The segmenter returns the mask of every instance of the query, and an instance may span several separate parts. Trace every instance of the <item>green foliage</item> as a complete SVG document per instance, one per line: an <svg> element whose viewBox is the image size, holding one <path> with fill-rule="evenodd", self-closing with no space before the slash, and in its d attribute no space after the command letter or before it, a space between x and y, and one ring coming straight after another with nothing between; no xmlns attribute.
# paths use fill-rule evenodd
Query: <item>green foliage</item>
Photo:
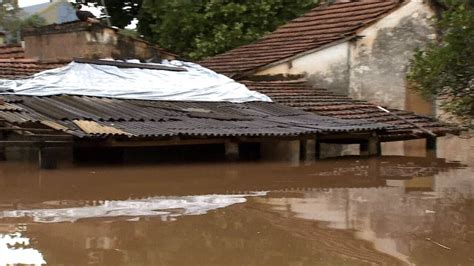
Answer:
<svg viewBox="0 0 474 266"><path fill-rule="evenodd" d="M128 29L121 29L119 32L123 35L129 36L134 38L138 38L139 36L138 37L138 32L136 30Z"/></svg>
<svg viewBox="0 0 474 266"><path fill-rule="evenodd" d="M47 24L46 20L42 17L39 16L35 14L21 21L20 22L20 30L25 28L32 27L36 27L43 26Z"/></svg>
<svg viewBox="0 0 474 266"><path fill-rule="evenodd" d="M18 16L20 9L15 1L5 1L0 4L0 28L7 32L10 37L8 42L20 42L20 33L22 29L29 27L33 27L45 25L46 21L42 17L35 15L29 17L23 20L21 20Z"/></svg>
<svg viewBox="0 0 474 266"><path fill-rule="evenodd" d="M266 33L270 32L289 20L294 18L314 7L317 0L196 0L144 0L139 16L138 31L148 39L159 43L165 48L191 59L199 59L221 53L241 45L249 43L259 38Z"/></svg>
<svg viewBox="0 0 474 266"><path fill-rule="evenodd" d="M2 1L0 4L0 29L6 32L10 35L16 35L16 32L19 27L21 22L20 21L17 17L19 16L17 16L19 9L17 3L13 1Z"/></svg>
<svg viewBox="0 0 474 266"><path fill-rule="evenodd" d="M451 0L442 2L447 9L446 9L438 20L437 25L441 33L440 39L429 45L426 49L417 51L415 55L409 75L409 79L414 83L416 88L420 91L427 97L440 97L444 99L443 104L444 109L462 118L466 118L469 121L474 115L474 7L467 1Z"/></svg>

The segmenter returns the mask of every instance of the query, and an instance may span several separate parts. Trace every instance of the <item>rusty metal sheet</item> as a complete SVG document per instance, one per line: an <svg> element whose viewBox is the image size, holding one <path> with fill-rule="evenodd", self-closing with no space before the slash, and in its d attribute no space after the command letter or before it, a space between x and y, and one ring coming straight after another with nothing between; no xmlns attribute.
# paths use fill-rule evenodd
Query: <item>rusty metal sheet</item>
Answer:
<svg viewBox="0 0 474 266"><path fill-rule="evenodd" d="M119 129L112 126L108 126L100 124L94 121L78 120L73 120L74 125L75 124L81 129L88 134L95 135L121 135L132 136L132 134L131 134Z"/></svg>
<svg viewBox="0 0 474 266"><path fill-rule="evenodd" d="M4 104L0 104L0 110L3 111L22 111L23 109L19 106L15 104L6 102L2 103Z"/></svg>
<svg viewBox="0 0 474 266"><path fill-rule="evenodd" d="M56 122L52 121L41 121L40 123L44 125L54 129L57 130L67 132L69 131L69 128Z"/></svg>

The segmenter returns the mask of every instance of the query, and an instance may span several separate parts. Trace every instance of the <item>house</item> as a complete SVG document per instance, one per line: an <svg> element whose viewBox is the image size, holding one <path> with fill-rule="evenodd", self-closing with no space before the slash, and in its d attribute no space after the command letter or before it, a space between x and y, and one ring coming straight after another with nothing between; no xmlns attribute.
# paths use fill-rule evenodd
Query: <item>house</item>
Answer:
<svg viewBox="0 0 474 266"><path fill-rule="evenodd" d="M44 147L46 143L31 140L32 135L40 136L49 130L58 134L60 139L46 140L51 144L92 147L96 145L106 147L118 147L143 146L155 146L212 143L211 136L219 136L214 142L224 143L230 158L244 147L258 147L256 153L269 157L280 154L299 155L290 157L298 159L301 155L326 157L326 151L320 147L329 143L345 144L352 143L360 144L360 154L377 154L381 152L381 142L419 138L427 138L432 149L434 145L433 137L442 136L448 133L456 133L460 130L439 122L431 118L397 110L384 110L368 102L352 100L346 96L337 95L327 90L314 90L301 80L301 76L287 76L282 79L260 75L252 77L242 77L241 82L247 85L251 90L265 92L275 100L288 106L315 113L308 121L304 116L292 122L289 121L274 123L277 116L298 118L294 109L284 109L279 105L280 114L264 111L259 124L264 125L264 120L269 120L275 128L287 128L285 134L277 135L268 128L248 139L249 133L234 124L235 130L231 130L235 135L229 135L229 128L223 128L219 130L206 128L210 134L197 135L197 140L188 141L189 136L178 130L173 133L138 132L115 121L146 121L143 125L150 125L155 122L152 118L132 117L127 113L130 104L129 100L75 95L71 97L67 95L50 95L32 98L43 103L34 107L23 106L23 102L30 102L31 95L21 98L5 95L2 115L7 125L7 129L22 127L34 124L35 133L22 130L13 131L15 138L25 138L24 133L28 135L28 143L34 143ZM0 78L11 80L28 77L45 70L61 67L75 60L83 63L104 64L92 58L118 58L122 59L137 58L144 60L153 57L168 59L175 59L175 55L145 41L122 35L114 29L100 25L89 25L80 21L25 30L25 48L15 47L17 55L12 57L10 48L0 48L0 54L5 54L4 59L0 59ZM220 117L234 118L235 109L253 109L242 113L238 112L239 117L252 116L245 112L260 113L259 107L249 104L244 108L242 104L233 104L235 108L220 110L198 102L192 107L218 115L212 118L219 124L228 124ZM109 106L108 102L114 102L114 106L126 106L114 111L115 117L102 113L98 115L90 112L100 106ZM102 140L117 137L128 144L100 144L95 140L97 136L102 136ZM68 110L73 110L72 115L58 118L53 115L62 112L55 106L59 105ZM281 152L264 152L262 146L272 146ZM81 116L87 125L83 128L73 121ZM3 145L16 145L14 141L6 139ZM272 141L285 144L279 145L265 145ZM167 109L166 104L153 107L159 109ZM81 105L90 106L84 110L76 108ZM188 117L189 113L182 110L183 117ZM154 111L145 108L139 112L149 112ZM95 101L94 107L85 103ZM68 135L70 139L66 141L60 140ZM72 49L62 49L65 44ZM192 131L202 130L202 125ZM196 111L190 116L196 119ZM246 130L258 130L250 128L246 124ZM70 106L71 99L77 102ZM274 109L275 105L264 105ZM91 124L95 131L89 131ZM276 117L268 116L269 112ZM91 59L78 59L74 57ZM112 64L109 60L106 64ZM78 143L90 143L86 145Z"/></svg>
<svg viewBox="0 0 474 266"><path fill-rule="evenodd" d="M374 104L361 100L355 100L347 96L331 92L327 89L315 88L311 87L304 78L296 76L283 78L272 79L272 77L258 76L241 80L239 81L252 90L259 91L270 97L275 101L294 108L319 115L351 120L373 121L392 125L394 128L385 132L379 136L382 142L409 140L415 138L427 138L431 136L442 136L449 133L456 134L459 130L458 128L441 122L432 117L428 116L417 115L411 112L407 111L389 108L385 111Z"/></svg>
<svg viewBox="0 0 474 266"><path fill-rule="evenodd" d="M219 55L200 61L202 65L239 80L251 79L255 77L303 75L308 84L303 92L287 94L287 97L273 97L275 101L312 111L307 107L321 105L318 97L306 97L314 87L314 93L321 89L326 89L332 93L348 96L355 100L366 101L361 104L370 104L375 108L372 114L385 116L379 106L389 109L406 110L421 115L434 115L434 106L409 89L406 79L406 72L415 49L421 47L436 36L430 19L436 14L429 1L408 0L402 1L367 1L337 1L332 4L323 4L304 15L289 22L256 42L239 47ZM414 143L386 143L387 149L400 150L399 154L406 154ZM278 86L272 91L284 94L292 90L292 86ZM445 134L431 134L421 126L416 128L427 135L443 136ZM410 139L421 138L423 134L416 133ZM430 139L428 146L435 145Z"/></svg>
<svg viewBox="0 0 474 266"><path fill-rule="evenodd" d="M162 59L173 59L175 55L147 42L126 36L109 27L78 22L55 24L24 31L24 52L20 58L0 59L0 78L9 79L2 84L22 84L17 79L29 77L47 69L55 69L35 76L31 93L17 92L18 86L6 87L7 92L1 95L0 114L2 143L7 158L12 155L11 151L20 146L35 147L39 155L41 168L55 167L60 152L71 154L71 149L78 157L86 151L86 157L92 157L102 149L112 151L112 155L127 159L131 153L145 154L144 149L151 153L156 148L174 146L202 146L211 147L223 157L234 158L248 154L257 154L259 158L282 159L296 162L303 158L311 160L316 154L316 143L356 141L367 143L366 154L378 154L378 136L387 130L394 129L392 125L362 119L350 120L318 115L268 101L253 100L240 102L230 100L212 101L177 98L157 100L149 95L153 91L143 92L145 96L122 97L123 90L110 97L108 87L110 82L85 82L93 76L103 79L115 77L114 71L125 73L132 70L135 78L152 70L155 75L145 83L136 82L126 88L161 84L163 80L156 80L157 77L176 76L176 92L185 84L187 72L194 69L144 63L110 60L101 60L97 58L111 58L124 60L134 58L143 60L153 58L155 62ZM56 86L58 81L65 81L57 74L72 67L88 69L91 76L75 77L75 81L84 81ZM52 87L45 86L42 80L45 76L56 80ZM226 77L213 73L229 83L236 83ZM84 86L76 90L70 90L77 84ZM257 94L240 85L252 95ZM95 94L84 93L92 90Z"/></svg>
<svg viewBox="0 0 474 266"><path fill-rule="evenodd" d="M400 155L425 156L437 148L436 139L447 134L459 134L460 130L458 127L441 122L433 117L417 114L407 111L386 107L382 107L364 100L356 100L342 94L334 93L327 89L313 88L307 81L304 76L260 76L247 77L238 81L244 84L250 89L264 93L275 101L297 109L321 115L344 119L367 121L390 124L393 128L380 133L377 137L379 141L378 153L386 155ZM344 144L361 144L359 145L340 145L342 141L336 142L331 145L329 141L317 148L323 157L330 156L364 154L368 148L366 142L355 139L346 138Z"/></svg>
<svg viewBox="0 0 474 266"><path fill-rule="evenodd" d="M395 1L365 0L361 1L337 1L333 4L323 4L304 15L289 22L256 42L201 61L200 63L216 71L236 78L254 75L305 74L311 85L318 88L326 88L331 91L392 108L408 110L423 114L433 114L431 103L424 103L413 93L407 89L406 72L415 49L421 47L436 36L430 19L436 14L428 1L416 0Z"/></svg>

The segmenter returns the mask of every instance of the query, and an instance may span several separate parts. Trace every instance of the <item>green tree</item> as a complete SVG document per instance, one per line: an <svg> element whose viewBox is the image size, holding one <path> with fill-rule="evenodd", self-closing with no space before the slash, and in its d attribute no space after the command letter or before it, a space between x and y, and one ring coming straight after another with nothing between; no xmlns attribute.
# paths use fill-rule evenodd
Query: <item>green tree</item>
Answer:
<svg viewBox="0 0 474 266"><path fill-rule="evenodd" d="M318 1L314 0L196 0L144 0L139 15L138 31L149 40L157 42L165 48L191 59L199 59L221 53L238 46L252 42L281 25L314 7Z"/></svg>
<svg viewBox="0 0 474 266"><path fill-rule="evenodd" d="M19 11L19 7L18 6L17 1L1 1L0 6L0 29L6 32L10 39L15 39L17 34L16 33L21 23L17 15Z"/></svg>
<svg viewBox="0 0 474 266"><path fill-rule="evenodd" d="M30 27L36 27L43 26L47 24L46 20L42 17L38 15L35 14L23 20L20 20L19 30Z"/></svg>
<svg viewBox="0 0 474 266"><path fill-rule="evenodd" d="M439 1L445 8L437 22L440 35L438 40L430 44L424 49L416 52L408 78L413 82L415 86L424 96L434 98L441 98L443 103L442 106L445 110L450 112L467 121L471 122L474 115L474 8L471 0L467 1L452 0L450 1Z"/></svg>
<svg viewBox="0 0 474 266"><path fill-rule="evenodd" d="M8 42L12 43L19 42L21 38L20 35L21 30L28 27L32 27L45 25L46 21L42 18L36 15L31 16L25 19L20 19L18 15L21 9L18 6L17 1L4 1L0 3L0 29L6 31L9 38Z"/></svg>

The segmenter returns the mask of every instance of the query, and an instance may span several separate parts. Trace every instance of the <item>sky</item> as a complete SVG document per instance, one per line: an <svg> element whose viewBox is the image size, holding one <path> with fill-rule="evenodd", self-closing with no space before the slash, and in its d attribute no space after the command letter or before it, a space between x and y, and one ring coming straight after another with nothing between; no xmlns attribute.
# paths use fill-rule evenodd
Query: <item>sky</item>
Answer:
<svg viewBox="0 0 474 266"><path fill-rule="evenodd" d="M18 3L19 3L19 7L23 7L27 6L36 5L38 4L50 2L49 0L19 0ZM92 7L84 7L83 10L87 10L91 12L96 16L100 16L101 13L99 9ZM76 2L73 0L67 0L70 2Z"/></svg>
<svg viewBox="0 0 474 266"><path fill-rule="evenodd" d="M19 0L18 3L19 1L19 6L21 7L33 5L39 4L47 2L49 2L49 0Z"/></svg>
<svg viewBox="0 0 474 266"><path fill-rule="evenodd" d="M49 0L19 0L18 3L19 3L19 7L23 7L33 5L49 2ZM99 16L100 16L101 11L100 13L99 9L91 7L86 7L82 9L85 10L87 10L93 13L94 15ZM135 29L138 22L135 18L131 23L131 24L126 27L126 28L131 29ZM73 0L69 0L69 2L74 2Z"/></svg>

